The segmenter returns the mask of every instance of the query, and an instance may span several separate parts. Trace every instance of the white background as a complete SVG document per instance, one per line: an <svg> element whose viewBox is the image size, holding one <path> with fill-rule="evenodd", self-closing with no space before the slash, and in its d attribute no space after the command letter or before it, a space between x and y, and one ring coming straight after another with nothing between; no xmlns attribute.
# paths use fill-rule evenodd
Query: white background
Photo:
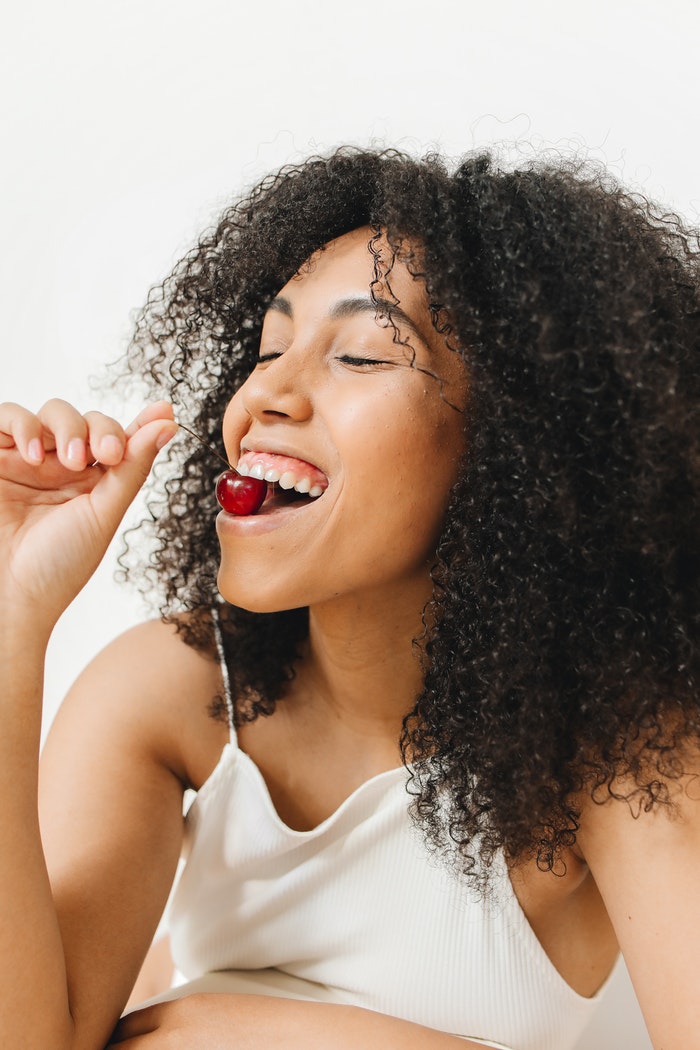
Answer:
<svg viewBox="0 0 700 1050"><path fill-rule="evenodd" d="M0 290L3 341L0 397L38 407L49 395L67 397L87 409L93 402L87 377L125 347L131 312L232 195L278 165L342 143L391 144L419 153L436 146L452 157L495 141L513 142L521 152L543 148L584 150L610 167L625 181L697 222L700 202L697 120L700 7L689 0L593 0L577 4L544 0L409 0L246 3L220 0L60 0L25 0L3 15L0 72L2 159ZM144 615L138 599L112 584L110 562L74 604L55 632L47 667L47 722L78 668L110 637ZM607 1019L610 1046L639 1050L649 1044L628 1021L614 1039ZM123 417L116 391L106 407ZM602 1033L593 1044L604 1050Z"/></svg>

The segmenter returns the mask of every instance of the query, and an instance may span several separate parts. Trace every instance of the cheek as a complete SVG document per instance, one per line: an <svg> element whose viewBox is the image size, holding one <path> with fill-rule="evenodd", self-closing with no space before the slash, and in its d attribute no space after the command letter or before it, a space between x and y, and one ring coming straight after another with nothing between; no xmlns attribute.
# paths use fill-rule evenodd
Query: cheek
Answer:
<svg viewBox="0 0 700 1050"><path fill-rule="evenodd" d="M426 391L423 401L408 407L405 413L401 430L395 439L395 468L406 478L413 481L440 503L447 499L449 491L456 480L465 445L463 415L441 402L435 403L435 396L432 391Z"/></svg>
<svg viewBox="0 0 700 1050"><path fill-rule="evenodd" d="M457 478L464 442L462 417L449 408L437 410L421 401L406 406L400 420L385 424L378 423L374 429L371 446L367 451L358 441L348 481L363 494L355 503L358 528L360 520L367 528L365 535L386 536L385 550L398 542L404 551L413 550L417 557L427 557L435 545L441 531L451 490Z"/></svg>

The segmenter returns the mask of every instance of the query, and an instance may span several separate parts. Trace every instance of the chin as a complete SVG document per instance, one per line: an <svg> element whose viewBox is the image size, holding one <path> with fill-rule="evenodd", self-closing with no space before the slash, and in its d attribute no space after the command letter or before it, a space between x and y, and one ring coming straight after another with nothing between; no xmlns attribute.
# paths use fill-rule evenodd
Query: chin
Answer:
<svg viewBox="0 0 700 1050"><path fill-rule="evenodd" d="M301 597L281 594L278 588L270 588L260 584L260 579L252 580L241 579L240 574L232 584L229 574L221 569L219 573L217 583L220 594L231 605L255 613L275 613L303 607L307 604Z"/></svg>

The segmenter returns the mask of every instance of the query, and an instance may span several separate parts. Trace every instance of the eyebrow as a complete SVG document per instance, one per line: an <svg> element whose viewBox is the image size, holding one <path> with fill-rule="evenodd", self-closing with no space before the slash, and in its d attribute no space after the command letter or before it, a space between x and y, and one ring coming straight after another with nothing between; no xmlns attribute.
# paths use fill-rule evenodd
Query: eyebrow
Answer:
<svg viewBox="0 0 700 1050"><path fill-rule="evenodd" d="M370 312L375 318L379 315L386 316L392 327L392 322L399 321L414 332L417 337L424 341L425 337L411 318L401 307L386 299L367 296L346 297L337 301L329 308L328 315L331 320L338 320ZM278 296L271 300L268 309L278 312L291 319L294 315L291 302L283 296Z"/></svg>

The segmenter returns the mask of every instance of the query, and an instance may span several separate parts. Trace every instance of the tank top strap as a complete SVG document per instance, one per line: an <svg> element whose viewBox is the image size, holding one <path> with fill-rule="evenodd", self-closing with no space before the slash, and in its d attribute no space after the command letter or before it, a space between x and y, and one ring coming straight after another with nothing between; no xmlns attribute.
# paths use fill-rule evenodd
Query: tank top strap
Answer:
<svg viewBox="0 0 700 1050"><path fill-rule="evenodd" d="M237 745L233 700L230 679L223 641L223 636L218 608L214 605L211 610L216 646L222 677L229 729L229 740L233 745Z"/></svg>

